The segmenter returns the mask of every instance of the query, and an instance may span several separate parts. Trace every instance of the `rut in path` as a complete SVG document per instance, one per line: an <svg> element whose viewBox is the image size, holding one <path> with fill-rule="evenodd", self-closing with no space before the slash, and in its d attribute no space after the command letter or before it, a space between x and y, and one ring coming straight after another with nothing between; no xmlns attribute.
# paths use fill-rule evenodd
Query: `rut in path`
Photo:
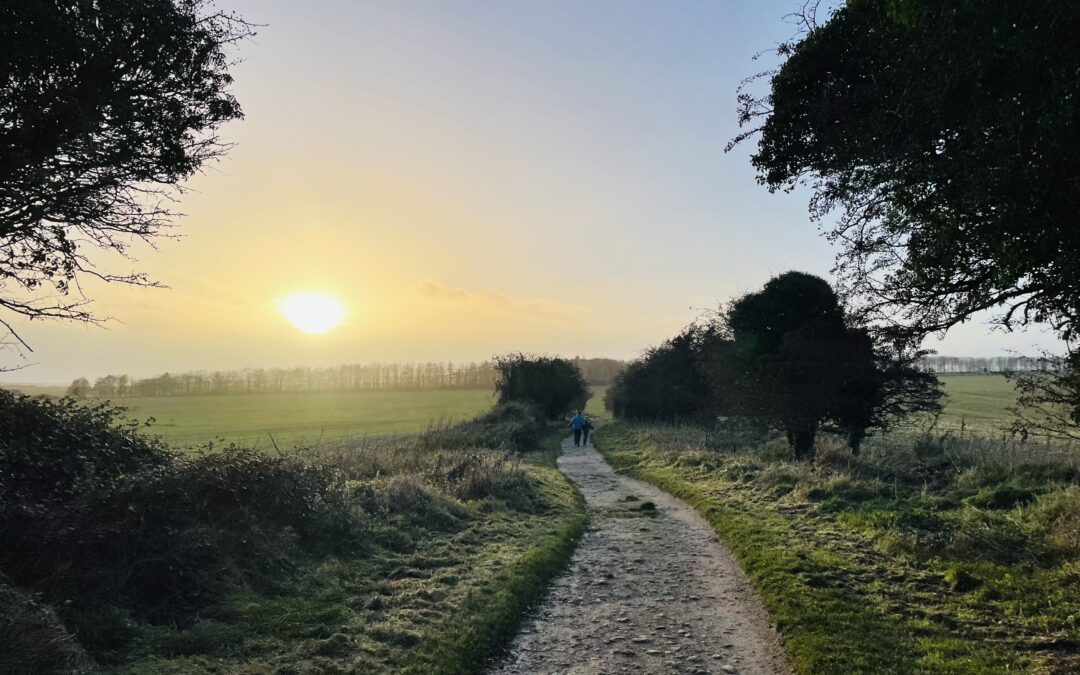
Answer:
<svg viewBox="0 0 1080 675"><path fill-rule="evenodd" d="M731 553L718 542L712 529L690 506L645 483L616 473L591 446L576 448L569 439L564 441L559 466L584 495L590 512L590 526L579 545L568 571L555 584L543 604L531 615L491 673L498 675L537 673L696 673L789 674L781 645L765 611ZM641 510L643 502L654 502L655 513Z"/></svg>

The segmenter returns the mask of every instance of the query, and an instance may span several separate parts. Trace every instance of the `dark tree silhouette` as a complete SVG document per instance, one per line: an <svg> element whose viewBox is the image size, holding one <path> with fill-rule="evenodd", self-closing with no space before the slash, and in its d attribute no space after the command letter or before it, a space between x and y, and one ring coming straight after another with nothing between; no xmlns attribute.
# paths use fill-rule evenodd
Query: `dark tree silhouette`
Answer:
<svg viewBox="0 0 1080 675"><path fill-rule="evenodd" d="M495 358L494 362L498 377L494 387L500 403L519 401L534 405L549 419L558 419L571 411L583 408L589 396L588 387L579 369L568 360L554 357L539 357L520 354L512 354Z"/></svg>
<svg viewBox="0 0 1080 675"><path fill-rule="evenodd" d="M104 249L124 255L135 240L151 243L173 222L172 204L185 180L228 149L217 136L220 125L243 115L230 90L228 45L250 34L248 25L233 16L213 11L208 0L112 0L105 2L78 0L6 0L0 7L0 308L33 319L49 318L96 322L78 285L81 277L143 285L155 283L139 272L115 273L100 270L91 259L92 251Z"/></svg>
<svg viewBox="0 0 1080 675"><path fill-rule="evenodd" d="M816 218L838 209L842 215L827 235L843 247L836 270L843 285L863 301L862 310L900 319L916 336L946 329L984 309L1005 307L998 321L1007 327L1035 322L1053 326L1066 340L1075 336L1080 307L1080 143L1080 51L1075 47L1080 28L1080 4L1055 0L953 0L868 0L845 3L821 24L807 16L802 38L781 47L782 67L766 75L771 88L767 95L740 94L740 117L746 131L732 143L753 137L758 141L753 161L762 182L774 191L806 184L815 192L810 209Z"/></svg>
<svg viewBox="0 0 1080 675"><path fill-rule="evenodd" d="M723 351L725 341L714 324L691 325L677 336L657 347L648 349L642 357L630 363L616 378L605 394L605 407L621 419L649 420L669 423L690 422L708 422L716 418L720 405L706 376L708 364L718 359L719 352Z"/></svg>
<svg viewBox="0 0 1080 675"><path fill-rule="evenodd" d="M865 437L876 430L886 430L915 413L940 413L942 390L935 374L920 367L927 353L912 348L903 334L860 326L847 316L834 289L823 278L791 271L769 281L762 290L734 300L713 319L695 324L627 366L607 391L604 404L619 418L676 423L730 424L757 432L775 427L785 431L797 459L812 459L816 435L822 429L843 434L856 455Z"/></svg>
<svg viewBox="0 0 1080 675"><path fill-rule="evenodd" d="M741 414L773 421L784 429L797 459L812 457L815 437L821 422L829 416L833 399L845 378L847 330L842 309L833 288L821 278L798 272L789 272L770 280L761 291L747 294L730 304L725 317L738 350L750 364L749 379L738 402Z"/></svg>
<svg viewBox="0 0 1080 675"><path fill-rule="evenodd" d="M734 413L775 424L785 431L797 459L813 458L815 438L823 423L845 434L853 452L857 453L870 428L887 429L899 419L917 412L940 412L941 389L936 377L915 367L922 353L905 349L903 339L876 340L867 328L850 325L836 293L824 279L804 273L789 272L770 280L761 291L745 295L731 303L724 316L738 353L736 363L743 363L738 381L729 405Z"/></svg>

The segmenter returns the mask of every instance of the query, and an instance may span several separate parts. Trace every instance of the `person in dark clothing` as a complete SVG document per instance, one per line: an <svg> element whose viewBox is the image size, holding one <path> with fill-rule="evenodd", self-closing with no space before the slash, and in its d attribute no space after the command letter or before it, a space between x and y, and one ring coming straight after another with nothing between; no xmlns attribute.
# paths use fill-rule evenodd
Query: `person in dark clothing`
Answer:
<svg viewBox="0 0 1080 675"><path fill-rule="evenodd" d="M580 446L584 423L585 423L585 418L579 410L571 420L571 426L573 431L574 443L575 447Z"/></svg>
<svg viewBox="0 0 1080 675"><path fill-rule="evenodd" d="M588 445L590 433L593 428L593 426L590 419L586 417L583 424L582 429L582 445Z"/></svg>

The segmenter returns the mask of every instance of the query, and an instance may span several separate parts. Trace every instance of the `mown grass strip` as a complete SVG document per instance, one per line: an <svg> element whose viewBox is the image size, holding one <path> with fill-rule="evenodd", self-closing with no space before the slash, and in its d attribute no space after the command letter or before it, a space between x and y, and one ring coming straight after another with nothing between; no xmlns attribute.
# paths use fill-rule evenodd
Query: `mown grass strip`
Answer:
<svg viewBox="0 0 1080 675"><path fill-rule="evenodd" d="M600 429L596 437L597 448L617 469L651 483L689 503L707 519L744 568L781 632L792 668L797 673L917 673L918 655L900 620L887 614L861 596L819 581L826 576L814 572L827 567L833 574L840 562L832 553L802 541L782 516L774 512L738 509L725 505L723 495L686 479L682 474L670 468L642 463L642 444L648 441L626 425L616 423Z"/></svg>

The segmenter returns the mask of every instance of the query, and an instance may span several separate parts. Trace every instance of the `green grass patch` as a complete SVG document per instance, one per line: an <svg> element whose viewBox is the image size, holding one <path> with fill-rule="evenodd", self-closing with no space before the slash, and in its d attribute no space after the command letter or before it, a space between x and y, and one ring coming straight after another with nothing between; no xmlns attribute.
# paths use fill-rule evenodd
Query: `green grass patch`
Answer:
<svg viewBox="0 0 1080 675"><path fill-rule="evenodd" d="M1012 383L1002 375L944 375L938 376L944 385L947 396L943 413L938 423L942 428L959 429L963 426L966 430L988 434L999 434L1001 429L1008 426L1012 420L1012 416L1008 409L1015 405L1017 395Z"/></svg>

